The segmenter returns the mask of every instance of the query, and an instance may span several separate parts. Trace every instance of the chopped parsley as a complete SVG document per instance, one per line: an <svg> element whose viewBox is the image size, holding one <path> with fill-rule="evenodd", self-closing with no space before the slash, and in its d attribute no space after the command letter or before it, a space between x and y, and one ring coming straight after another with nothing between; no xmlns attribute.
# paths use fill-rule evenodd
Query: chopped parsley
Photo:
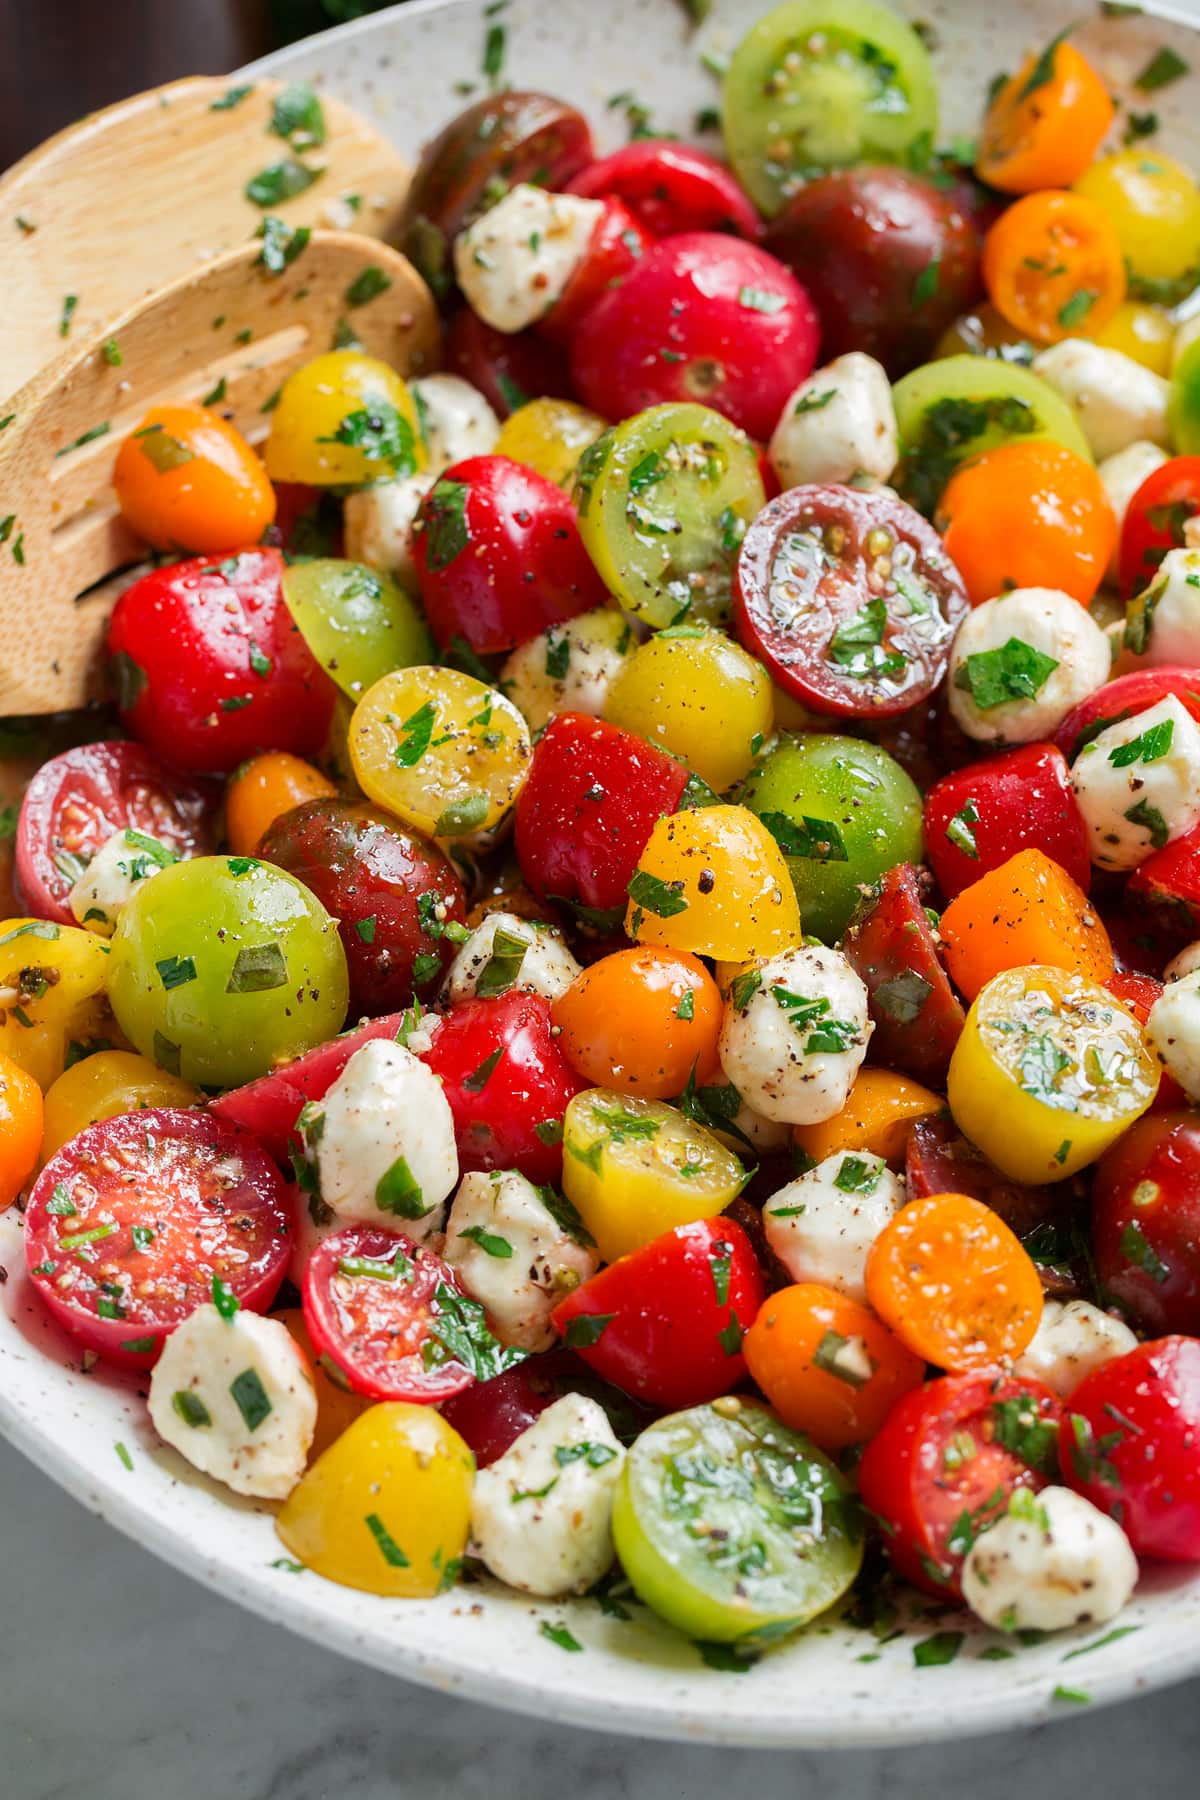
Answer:
<svg viewBox="0 0 1200 1800"><path fill-rule="evenodd" d="M514 1255L512 1243L502 1235L488 1232L483 1226L476 1225L458 1231L458 1236L473 1242L487 1255L495 1259L508 1260Z"/></svg>
<svg viewBox="0 0 1200 1800"><path fill-rule="evenodd" d="M1164 46L1157 51L1134 79L1133 85L1143 92L1155 92L1169 85L1190 72L1190 64L1170 47Z"/></svg>
<svg viewBox="0 0 1200 1800"><path fill-rule="evenodd" d="M312 168L294 158L289 157L261 170L246 183L243 192L248 202L265 210L304 192L318 180L324 171Z"/></svg>
<svg viewBox="0 0 1200 1800"><path fill-rule="evenodd" d="M381 1210L395 1216L415 1220L423 1218L431 1209L431 1205L425 1202L423 1192L406 1159L402 1155L397 1157L379 1179L375 1189L375 1201Z"/></svg>
<svg viewBox="0 0 1200 1800"><path fill-rule="evenodd" d="M799 820L784 812L768 811L759 815L760 821L772 835L785 855L821 862L844 862L848 860L848 852L842 832L833 821L802 815Z"/></svg>
<svg viewBox="0 0 1200 1800"><path fill-rule="evenodd" d="M955 687L970 693L977 707L983 712L1017 700L1036 698L1059 663L1022 640L1012 637L1000 648L969 655L955 674Z"/></svg>
<svg viewBox="0 0 1200 1800"><path fill-rule="evenodd" d="M345 298L347 305L352 308L358 308L366 304L391 287L392 281L378 265L367 265L355 278L346 291Z"/></svg>

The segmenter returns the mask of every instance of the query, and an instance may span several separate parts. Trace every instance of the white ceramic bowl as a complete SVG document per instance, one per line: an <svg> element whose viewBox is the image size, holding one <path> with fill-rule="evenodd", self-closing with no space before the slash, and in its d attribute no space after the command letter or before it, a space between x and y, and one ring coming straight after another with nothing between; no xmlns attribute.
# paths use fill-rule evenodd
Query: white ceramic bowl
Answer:
<svg viewBox="0 0 1200 1800"><path fill-rule="evenodd" d="M76 1353L32 1298L24 1271L20 1221L12 1210L0 1222L0 1430L82 1502L148 1548L238 1602L331 1648L413 1680L544 1718L681 1740L799 1746L899 1743L1037 1723L1075 1708L1054 1697L1057 1686L1084 1690L1096 1704L1178 1679L1200 1668L1200 1574L1162 1568L1147 1575L1112 1640L1074 1660L1107 1632L1070 1633L991 1661L980 1655L999 1641L957 1617L926 1620L888 1642L840 1622L820 1623L742 1674L710 1670L694 1647L635 1608L629 1621L605 1616L594 1601L536 1605L495 1585L464 1588L432 1603L397 1602L366 1596L281 1567L270 1507L251 1504L208 1482L157 1441L135 1383L96 1367L84 1373ZM568 97L588 111L605 145L624 139L624 121L606 102L622 90L635 92L661 128L691 136L694 113L715 100L715 84L699 63L701 47L729 48L769 0L718 0L702 32L690 30L681 0L514 0L506 13L509 79ZM479 80L487 0L414 0L273 56L256 68L310 79L365 111L409 154L466 102L457 83ZM1087 9L1078 37L1114 81L1131 76L1163 42L1200 64L1200 38L1184 25L1148 16L1105 19L1071 0L919 0L902 8L934 25L943 100L943 136L975 128L989 78ZM1163 146L1200 163L1200 83L1193 77L1154 95ZM963 1629L967 1638L951 1666L917 1667L913 1643L937 1629ZM540 1634L542 1621L564 1621L584 1649L571 1655Z"/></svg>

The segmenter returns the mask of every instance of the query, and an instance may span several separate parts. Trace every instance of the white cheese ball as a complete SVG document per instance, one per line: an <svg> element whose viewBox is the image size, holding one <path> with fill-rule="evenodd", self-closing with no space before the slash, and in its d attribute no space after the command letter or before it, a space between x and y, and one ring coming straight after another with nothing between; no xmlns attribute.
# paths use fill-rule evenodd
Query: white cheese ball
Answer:
<svg viewBox="0 0 1200 1800"><path fill-rule="evenodd" d="M1085 1300L1072 1300L1065 1303L1046 1299L1035 1337L1014 1364L1015 1373L1042 1381L1064 1399L1070 1395L1084 1377L1103 1364L1136 1348L1137 1337L1124 1323Z"/></svg>
<svg viewBox="0 0 1200 1800"><path fill-rule="evenodd" d="M899 459L898 433L889 380L881 364L862 352L850 352L815 371L789 395L769 444L769 458L784 488L811 483L845 483L858 474L886 483Z"/></svg>
<svg viewBox="0 0 1200 1800"><path fill-rule="evenodd" d="M598 1402L576 1394L567 1394L543 1412L497 1461L477 1473L472 1496L471 1539L489 1571L513 1588L546 1597L584 1592L607 1572L614 1559L611 1525L614 1494L625 1454Z"/></svg>
<svg viewBox="0 0 1200 1800"><path fill-rule="evenodd" d="M499 910L487 915L462 943L447 974L444 990L445 1000L452 1005L477 996L481 980L484 985L484 997L507 991L535 992L552 1001L561 996L583 970L556 929ZM515 957L521 958L515 978L509 979ZM508 986L494 985L503 979Z"/></svg>
<svg viewBox="0 0 1200 1800"><path fill-rule="evenodd" d="M557 1337L549 1317L556 1304L599 1268L599 1255L576 1238L549 1211L538 1189L518 1172L508 1171L465 1175L454 1198L447 1223L444 1259L458 1272L469 1293L486 1308L500 1342L534 1352L550 1349Z"/></svg>
<svg viewBox="0 0 1200 1800"><path fill-rule="evenodd" d="M1048 738L1074 707L1110 678L1111 660L1107 638L1082 605L1061 590L1027 587L987 601L968 612L952 644L946 692L953 717L967 736L984 743L1019 744ZM1056 666L1047 672L1031 662L1030 652L1052 659ZM987 664L972 663L975 657L988 657Z"/></svg>
<svg viewBox="0 0 1200 1800"><path fill-rule="evenodd" d="M67 896L69 908L79 924L101 936L111 937L123 908L145 881L179 860L177 853L155 838L132 829L123 829L110 836L99 848Z"/></svg>
<svg viewBox="0 0 1200 1800"><path fill-rule="evenodd" d="M1066 338L1037 354L1032 369L1069 403L1097 460L1115 455L1142 439L1164 447L1170 444L1167 416L1170 382L1119 351L1080 338Z"/></svg>
<svg viewBox="0 0 1200 1800"><path fill-rule="evenodd" d="M453 1115L438 1078L415 1054L390 1040L377 1038L358 1049L320 1103L306 1115L306 1140L314 1150L322 1200L345 1222L369 1224L405 1234L420 1244L441 1231L444 1202L459 1178Z"/></svg>
<svg viewBox="0 0 1200 1800"><path fill-rule="evenodd" d="M905 1186L880 1157L865 1151L837 1152L782 1188L766 1202L762 1214L768 1244L795 1282L812 1282L828 1286L861 1303L867 1302L865 1275L868 1254L875 1240L905 1200Z"/></svg>
<svg viewBox="0 0 1200 1800"><path fill-rule="evenodd" d="M1017 1506L979 1537L966 1556L962 1573L962 1592L969 1607L984 1623L1002 1630L1060 1630L1079 1625L1104 1623L1117 1615L1129 1599L1138 1580L1138 1562L1122 1528L1083 1497L1065 1487L1051 1486L1034 1495L1023 1489Z"/></svg>
<svg viewBox="0 0 1200 1800"><path fill-rule="evenodd" d="M720 1061L727 1077L753 1109L769 1119L788 1124L818 1123L840 1111L863 1061L872 1030L864 984L841 953L818 945L785 951L758 965L759 981L738 1005L732 991L727 1002L719 1043Z"/></svg>
<svg viewBox="0 0 1200 1800"><path fill-rule="evenodd" d="M346 557L392 577L411 592L416 590L417 578L412 553L412 527L422 501L434 484L437 475L428 470L400 479L379 482L347 495L343 510Z"/></svg>
<svg viewBox="0 0 1200 1800"><path fill-rule="evenodd" d="M1162 1065L1175 1079L1193 1101L1200 1101L1200 968L1169 983L1151 1008L1145 1028L1146 1039Z"/></svg>
<svg viewBox="0 0 1200 1800"><path fill-rule="evenodd" d="M522 331L544 316L561 296L584 258L604 209L601 201L553 192L520 183L458 236L454 245L454 263L459 284L473 311L494 329L508 334Z"/></svg>
<svg viewBox="0 0 1200 1800"><path fill-rule="evenodd" d="M1100 868L1123 871L1137 866L1158 849L1188 831L1200 818L1200 728L1174 694L1137 714L1107 727L1082 748L1071 770L1072 788L1088 830L1091 860Z"/></svg>
<svg viewBox="0 0 1200 1800"><path fill-rule="evenodd" d="M485 396L469 382L455 375L436 374L411 381L410 387L417 405L429 456L427 471L437 476L457 462L493 451L500 433L500 422Z"/></svg>
<svg viewBox="0 0 1200 1800"><path fill-rule="evenodd" d="M552 627L514 649L503 666L499 686L524 715L532 730L537 731L558 712L567 711L602 717L611 687L637 642L628 619L613 607L596 608Z"/></svg>
<svg viewBox="0 0 1200 1800"><path fill-rule="evenodd" d="M1167 964L1164 973L1164 980L1168 983L1176 981L1200 969L1200 941L1196 941L1183 949Z"/></svg>
<svg viewBox="0 0 1200 1800"><path fill-rule="evenodd" d="M1123 649L1146 666L1176 665L1190 667L1200 666L1200 550L1184 548L1168 551L1149 586L1127 604Z"/></svg>
<svg viewBox="0 0 1200 1800"><path fill-rule="evenodd" d="M169 1335L150 1377L148 1406L156 1431L195 1467L245 1496L285 1499L304 1472L316 1427L318 1398L303 1354L282 1322L242 1309L226 1320L213 1304L201 1305Z"/></svg>
<svg viewBox="0 0 1200 1800"><path fill-rule="evenodd" d="M1168 460L1167 453L1157 445L1140 439L1101 462L1097 470L1115 516L1118 530L1107 572L1108 579L1115 583L1118 572L1121 530L1132 498L1145 479Z"/></svg>

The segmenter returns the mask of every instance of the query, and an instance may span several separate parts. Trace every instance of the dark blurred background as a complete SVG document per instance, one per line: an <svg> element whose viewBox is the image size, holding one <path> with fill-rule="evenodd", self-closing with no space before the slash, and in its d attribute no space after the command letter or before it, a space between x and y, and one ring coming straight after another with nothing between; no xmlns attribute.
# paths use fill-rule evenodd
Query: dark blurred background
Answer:
<svg viewBox="0 0 1200 1800"><path fill-rule="evenodd" d="M0 169L5 167L60 127L123 96L187 74L225 72L285 42L382 8L389 0L0 0Z"/></svg>

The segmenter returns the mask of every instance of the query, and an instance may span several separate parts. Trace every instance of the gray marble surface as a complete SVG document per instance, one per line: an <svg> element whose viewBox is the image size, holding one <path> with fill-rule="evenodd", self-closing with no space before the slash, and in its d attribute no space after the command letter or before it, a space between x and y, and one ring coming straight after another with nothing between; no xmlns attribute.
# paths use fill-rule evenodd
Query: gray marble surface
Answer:
<svg viewBox="0 0 1200 1800"><path fill-rule="evenodd" d="M541 1725L413 1688L351 1664L262 1623L186 1580L86 1513L9 1447L0 1443L0 1796L5 1800L559 1800L719 1800L736 1791L761 1800L935 1800L1059 1800L1069 1792L1095 1800L1179 1800L1195 1794L1200 1754L1200 1682L1128 1704L1035 1731L907 1751L792 1754L682 1748Z"/></svg>

